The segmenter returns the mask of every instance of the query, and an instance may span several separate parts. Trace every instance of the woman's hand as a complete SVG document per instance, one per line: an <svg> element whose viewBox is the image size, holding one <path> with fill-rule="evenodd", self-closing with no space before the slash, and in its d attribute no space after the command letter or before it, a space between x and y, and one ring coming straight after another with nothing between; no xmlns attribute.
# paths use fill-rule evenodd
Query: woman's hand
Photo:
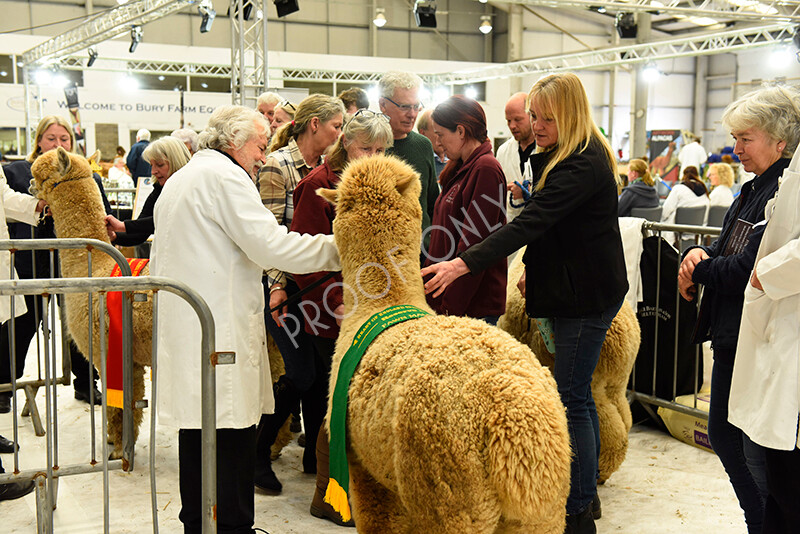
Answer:
<svg viewBox="0 0 800 534"><path fill-rule="evenodd" d="M125 224L112 215L106 215L105 220L107 231L122 232L126 232Z"/></svg>
<svg viewBox="0 0 800 534"><path fill-rule="evenodd" d="M679 278L691 283L694 270L698 263L709 258L708 254L701 248L694 248L685 257L680 266L679 273Z"/></svg>
<svg viewBox="0 0 800 534"><path fill-rule="evenodd" d="M333 315L335 319L338 326L341 326L343 318L344 318L345 312L344 304L340 304L333 312Z"/></svg>
<svg viewBox="0 0 800 534"><path fill-rule="evenodd" d="M461 276L470 272L465 262L460 257L455 259L431 265L422 269L421 272L423 278L429 274L435 274L432 278L425 283L425 291L427 295L434 291L433 298L440 296L451 283Z"/></svg>
<svg viewBox="0 0 800 534"><path fill-rule="evenodd" d="M523 299L526 295L526 271L523 271L523 273L517 283L517 287L521 293L523 297Z"/></svg>
<svg viewBox="0 0 800 534"><path fill-rule="evenodd" d="M512 195L513 199L518 201L523 199L523 193L521 188L514 183L512 183L507 185L507 189Z"/></svg>
<svg viewBox="0 0 800 534"><path fill-rule="evenodd" d="M47 205L48 205L46 201L42 199L40 199L37 204L36 208L35 209L35 213L40 214L38 213L43 213L43 216L45 216L49 213L46 211Z"/></svg>

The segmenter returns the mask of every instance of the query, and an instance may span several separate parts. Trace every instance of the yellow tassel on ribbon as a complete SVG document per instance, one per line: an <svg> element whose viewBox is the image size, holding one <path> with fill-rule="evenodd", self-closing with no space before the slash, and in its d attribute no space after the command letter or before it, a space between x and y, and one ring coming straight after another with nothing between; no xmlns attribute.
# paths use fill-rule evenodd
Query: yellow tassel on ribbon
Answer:
<svg viewBox="0 0 800 534"><path fill-rule="evenodd" d="M343 488L339 485L335 479L331 478L329 481L325 496L324 501L332 506L333 509L341 515L343 522L348 522L351 518L351 512L348 501L347 494Z"/></svg>

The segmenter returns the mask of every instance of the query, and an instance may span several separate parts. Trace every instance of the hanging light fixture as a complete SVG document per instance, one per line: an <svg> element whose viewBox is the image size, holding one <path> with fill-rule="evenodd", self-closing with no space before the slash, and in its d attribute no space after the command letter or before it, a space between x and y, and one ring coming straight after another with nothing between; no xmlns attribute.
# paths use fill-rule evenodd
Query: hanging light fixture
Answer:
<svg viewBox="0 0 800 534"><path fill-rule="evenodd" d="M483 15L479 18L481 18L481 22L479 26L479 31L485 35L489 34L493 29L491 21L491 15Z"/></svg>
<svg viewBox="0 0 800 534"><path fill-rule="evenodd" d="M129 53L134 53L139 43L141 42L143 34L142 27L138 25L133 25L130 32L131 38L131 43L129 49Z"/></svg>
<svg viewBox="0 0 800 534"><path fill-rule="evenodd" d="M88 56L89 58L87 62L87 67L91 67L95 62L98 57L98 54L95 48L91 47L88 50Z"/></svg>
<svg viewBox="0 0 800 534"><path fill-rule="evenodd" d="M385 15L385 8L376 8L376 13L372 23L379 28L383 27L387 22Z"/></svg>

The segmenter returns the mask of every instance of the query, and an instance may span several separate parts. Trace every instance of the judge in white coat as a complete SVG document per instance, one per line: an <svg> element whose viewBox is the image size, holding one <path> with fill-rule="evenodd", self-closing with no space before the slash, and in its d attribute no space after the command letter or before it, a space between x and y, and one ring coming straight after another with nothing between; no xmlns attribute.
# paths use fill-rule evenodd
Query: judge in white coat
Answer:
<svg viewBox="0 0 800 534"><path fill-rule="evenodd" d="M800 496L800 435L797 428L800 411L800 337L798 333L800 322L800 217L800 151L796 151L789 168L784 171L776 198L767 203L765 211L767 226L760 244L750 282L745 289L743 309L729 400L729 422L738 427L754 442L765 447L768 494L762 531L772 533L800 533L800 510L797 506Z"/></svg>
<svg viewBox="0 0 800 534"><path fill-rule="evenodd" d="M293 273L340 270L339 259L332 236L295 234L278 224L271 212L264 207L254 181L265 160L270 127L258 112L241 106L223 106L215 110L199 139L201 150L166 183L154 213L156 230L152 255L152 274L180 280L199 292L210 307L215 321L216 351L236 351L236 364L216 367L218 513L218 532L252 533L254 516L254 473L256 426L262 413L271 413L273 404L264 319L264 297L261 285L262 271L270 267ZM199 320L188 304L177 296L162 291L158 316L158 414L161 423L179 428L180 489L182 504L180 516L186 532L200 532L202 519L201 492L201 337Z"/></svg>

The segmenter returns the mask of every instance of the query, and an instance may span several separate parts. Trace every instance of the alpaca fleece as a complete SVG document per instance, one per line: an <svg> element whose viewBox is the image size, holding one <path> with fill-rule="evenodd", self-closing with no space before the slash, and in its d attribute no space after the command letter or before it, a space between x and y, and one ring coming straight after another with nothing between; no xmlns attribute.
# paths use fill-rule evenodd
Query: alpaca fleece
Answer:
<svg viewBox="0 0 800 534"><path fill-rule="evenodd" d="M105 226L105 212L100 192L93 178L92 171L85 158L69 153L60 147L38 156L31 169L37 197L47 201L54 220L56 235L60 238L91 238L110 243ZM145 367L151 364L152 330L152 292L148 292L147 302L133 301L133 398L125 402L134 402L144 397L144 379ZM90 276L87 270L87 250L62 250L59 255L62 276L66 278L75 277L109 277L116 262L103 252L92 254L92 270ZM90 327L88 320L88 300L85 294L65 294L67 324L69 333L83 355L89 355ZM104 328L108 329L108 315L105 306L101 309L99 295L95 293L92 300L93 324L91 330L94 364L97 369L101 369L100 318L104 321ZM122 409L108 406L108 438L113 447L111 458L122 458ZM138 436L138 432L143 416L141 407L134 410L134 443ZM144 267L141 276L149 276L149 266Z"/></svg>
<svg viewBox="0 0 800 534"><path fill-rule="evenodd" d="M628 446L628 433L632 425L632 416L625 392L630 374L637 355L641 339L640 326L630 303L624 302L607 332L593 376L591 387L599 419L601 447L599 457L599 483L605 482L621 465L625 458ZM553 355L549 353L535 324L529 321L525 308L525 300L516 285L524 270L521 251L509 267L506 313L498 319L498 326L511 334L522 343L528 345L542 364L552 368L554 362Z"/></svg>
<svg viewBox="0 0 800 534"><path fill-rule="evenodd" d="M571 456L565 412L550 372L537 361L530 349L500 330L476 319L432 315L398 324L380 335L367 349L351 382L347 423L351 505L358 533L563 533ZM346 315L342 322L331 373L332 392L340 363L358 328L373 314L393 305L408 304L432 312L426 302L419 268L421 224L419 177L409 166L394 157L380 156L353 161L344 171L338 189L317 191L338 206L333 228L341 258Z"/></svg>

